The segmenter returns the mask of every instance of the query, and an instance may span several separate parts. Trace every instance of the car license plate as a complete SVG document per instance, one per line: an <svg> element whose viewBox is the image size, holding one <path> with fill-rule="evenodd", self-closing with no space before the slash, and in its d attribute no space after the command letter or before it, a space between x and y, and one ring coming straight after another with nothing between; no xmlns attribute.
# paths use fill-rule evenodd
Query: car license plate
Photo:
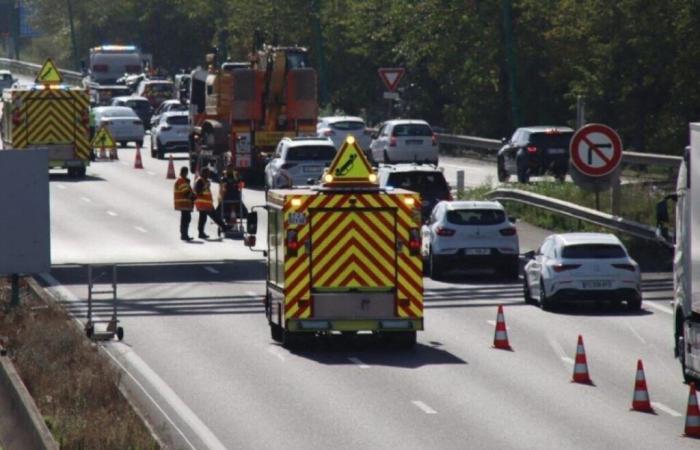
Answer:
<svg viewBox="0 0 700 450"><path fill-rule="evenodd" d="M469 248L464 250L465 255L489 255L490 253L490 249L482 248Z"/></svg>
<svg viewBox="0 0 700 450"><path fill-rule="evenodd" d="M296 225L304 225L306 222L306 215L303 213L297 212L293 212L289 214L288 220L289 224Z"/></svg>
<svg viewBox="0 0 700 450"><path fill-rule="evenodd" d="M551 148L553 149L549 149L548 152L550 154L564 154L566 151L566 149L562 148Z"/></svg>
<svg viewBox="0 0 700 450"><path fill-rule="evenodd" d="M582 281L582 287L585 289L604 289L611 288L612 284L610 280L591 280L587 281Z"/></svg>
<svg viewBox="0 0 700 450"><path fill-rule="evenodd" d="M416 140L408 139L407 141L406 139L406 144L409 145L419 145L423 144L423 140Z"/></svg>

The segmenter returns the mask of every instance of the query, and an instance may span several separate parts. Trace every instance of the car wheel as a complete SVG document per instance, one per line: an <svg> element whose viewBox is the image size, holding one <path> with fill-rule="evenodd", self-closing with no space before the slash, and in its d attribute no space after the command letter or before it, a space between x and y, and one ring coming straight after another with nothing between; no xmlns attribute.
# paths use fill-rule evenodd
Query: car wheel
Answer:
<svg viewBox="0 0 700 450"><path fill-rule="evenodd" d="M431 248L429 255L430 276L432 279L436 279L440 278L443 274L444 270L442 266L442 262L439 256L434 255Z"/></svg>
<svg viewBox="0 0 700 450"><path fill-rule="evenodd" d="M700 381L695 379L689 373L687 369L685 357L685 341L683 336L679 336L677 344L678 348L678 357L680 361L682 373L683 378L685 383L690 383L696 381Z"/></svg>
<svg viewBox="0 0 700 450"><path fill-rule="evenodd" d="M533 297L531 295L527 279L527 276L525 276L523 282L523 294L525 303L529 304L533 304L535 302Z"/></svg>
<svg viewBox="0 0 700 450"><path fill-rule="evenodd" d="M86 175L86 167L78 167L80 168L76 168L75 173L76 177L80 178L84 178Z"/></svg>
<svg viewBox="0 0 700 450"><path fill-rule="evenodd" d="M162 145L159 140L156 140L156 155L157 159L164 159L165 157L165 153Z"/></svg>
<svg viewBox="0 0 700 450"><path fill-rule="evenodd" d="M150 145L150 153L152 158L156 158L156 150L154 141L152 137L151 136Z"/></svg>
<svg viewBox="0 0 700 450"><path fill-rule="evenodd" d="M120 141L119 144L120 147L126 147L128 146L128 142L126 141Z"/></svg>
<svg viewBox="0 0 700 450"><path fill-rule="evenodd" d="M543 310L547 310L547 311L552 309L552 304L551 300L547 297L544 286L544 282L540 281L540 289L539 302L540 306Z"/></svg>
<svg viewBox="0 0 700 450"><path fill-rule="evenodd" d="M528 160L529 158L527 154L523 149L520 149L516 155L517 178L519 183L529 183L529 173Z"/></svg>
<svg viewBox="0 0 700 450"><path fill-rule="evenodd" d="M502 157L498 157L497 166L497 173L498 181L501 182L508 182L510 178L510 174L506 171L504 158L501 156Z"/></svg>
<svg viewBox="0 0 700 450"><path fill-rule="evenodd" d="M293 332L283 329L282 332L282 343L285 348L290 349L295 349L300 348L302 343L303 339L302 333L297 332Z"/></svg>
<svg viewBox="0 0 700 450"><path fill-rule="evenodd" d="M628 310L633 311L637 311L641 309L642 301L641 297L637 298L631 299L627 301L627 306Z"/></svg>
<svg viewBox="0 0 700 450"><path fill-rule="evenodd" d="M383 162L386 164L390 164L391 161L390 160L387 152L386 149L383 152Z"/></svg>
<svg viewBox="0 0 700 450"><path fill-rule="evenodd" d="M527 168L518 168L518 172L517 176L519 184L520 183L529 183L529 174Z"/></svg>
<svg viewBox="0 0 700 450"><path fill-rule="evenodd" d="M272 322L269 323L270 327L271 337L275 342L283 342L283 331L284 331L281 326Z"/></svg>

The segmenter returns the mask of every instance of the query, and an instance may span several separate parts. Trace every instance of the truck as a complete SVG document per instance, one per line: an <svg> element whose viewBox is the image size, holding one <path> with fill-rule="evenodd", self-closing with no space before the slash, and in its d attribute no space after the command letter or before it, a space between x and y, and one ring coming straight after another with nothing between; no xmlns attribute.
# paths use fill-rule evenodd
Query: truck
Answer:
<svg viewBox="0 0 700 450"><path fill-rule="evenodd" d="M232 166L249 182L262 182L267 159L282 138L315 134L318 113L316 71L308 64L308 50L303 47L288 47L263 45L251 54L249 63L235 63L228 62L219 67L216 52L207 55L208 68L195 70L191 73L190 104L190 164L192 172L205 165L212 166L215 173L221 173L224 166Z"/></svg>
<svg viewBox="0 0 700 450"><path fill-rule="evenodd" d="M92 152L89 134L89 95L85 89L58 84L33 84L4 90L0 107L3 148L24 150L41 149L48 149L49 158L48 169L55 168L67 169L69 177L85 177L87 167L90 163Z"/></svg>
<svg viewBox="0 0 700 450"><path fill-rule="evenodd" d="M376 175L353 137L349 136L324 174L322 184L294 189L272 189L267 192L265 205L252 208L247 218L244 243L254 249L258 227L258 211L266 211L267 225L265 236L266 278L265 311L272 338L287 347L299 346L315 335L371 333L389 340L403 347L413 347L416 342L417 331L423 330L423 284L420 234L421 218L420 195L411 191L379 187Z"/></svg>
<svg viewBox="0 0 700 450"><path fill-rule="evenodd" d="M103 45L94 47L89 50L89 64L88 81L99 84L117 84L117 80L127 74L139 74L144 72L144 57L138 47L131 45Z"/></svg>
<svg viewBox="0 0 700 450"><path fill-rule="evenodd" d="M673 273L673 322L674 352L680 363L685 382L700 381L700 180L700 127L700 123L690 123L690 145L686 149L679 169L676 186L676 191L657 204L656 215L659 236L674 244ZM675 227L672 233L668 233L669 213L668 203L675 200Z"/></svg>

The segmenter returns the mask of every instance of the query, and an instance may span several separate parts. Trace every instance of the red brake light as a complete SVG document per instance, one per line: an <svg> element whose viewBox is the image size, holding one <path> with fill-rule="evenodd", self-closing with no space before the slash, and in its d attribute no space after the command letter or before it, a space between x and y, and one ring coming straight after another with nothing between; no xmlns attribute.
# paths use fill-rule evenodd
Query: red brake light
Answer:
<svg viewBox="0 0 700 450"><path fill-rule="evenodd" d="M330 129L326 129L325 131L324 129L323 135L327 137L336 135L334 131Z"/></svg>
<svg viewBox="0 0 700 450"><path fill-rule="evenodd" d="M89 116L87 112L83 112L81 116L81 124L84 126L88 126L89 124Z"/></svg>
<svg viewBox="0 0 700 450"><path fill-rule="evenodd" d="M16 110L13 114L12 118L12 122L14 126L19 126L19 125L21 122L21 116L19 110Z"/></svg>
<svg viewBox="0 0 700 450"><path fill-rule="evenodd" d="M528 153L536 153L537 151L537 147L533 146L528 146L527 149Z"/></svg>
<svg viewBox="0 0 700 450"><path fill-rule="evenodd" d="M456 230L438 226L436 229L436 234L440 236L449 237L454 235L456 231Z"/></svg>
<svg viewBox="0 0 700 450"><path fill-rule="evenodd" d="M553 266L553 270L558 273L570 270L576 269L581 266L577 264L558 264Z"/></svg>
<svg viewBox="0 0 700 450"><path fill-rule="evenodd" d="M296 251L300 248L300 244L297 239L297 231L293 230L289 230L287 233L286 240L285 240L287 248L290 252L290 256L296 256Z"/></svg>
<svg viewBox="0 0 700 450"><path fill-rule="evenodd" d="M516 228L512 227L508 228L500 229L499 232L502 236L513 236L517 234L517 232Z"/></svg>
<svg viewBox="0 0 700 450"><path fill-rule="evenodd" d="M636 271L636 267L634 265L625 263L621 263L623 264L612 264L613 267L620 269L629 271L634 272Z"/></svg>
<svg viewBox="0 0 700 450"><path fill-rule="evenodd" d="M389 146L392 147L396 147L397 143L397 138L392 136L390 140Z"/></svg>
<svg viewBox="0 0 700 450"><path fill-rule="evenodd" d="M411 255L416 255L420 251L421 245L421 239L419 231L417 228L412 228L409 233L410 238L408 244Z"/></svg>

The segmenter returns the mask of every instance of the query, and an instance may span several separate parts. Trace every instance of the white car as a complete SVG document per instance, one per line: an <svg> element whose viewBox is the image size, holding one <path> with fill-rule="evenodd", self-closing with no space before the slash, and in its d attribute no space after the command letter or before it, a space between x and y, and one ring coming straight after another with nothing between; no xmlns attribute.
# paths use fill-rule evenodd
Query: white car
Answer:
<svg viewBox="0 0 700 450"><path fill-rule="evenodd" d="M162 114L173 111L188 111L188 107L186 105L182 104L180 100L174 99L164 101L157 107L153 113L150 120L151 126L155 126L159 121Z"/></svg>
<svg viewBox="0 0 700 450"><path fill-rule="evenodd" d="M190 130L187 111L174 111L163 113L159 116L159 120L154 124L151 130L151 156L160 159L164 158L165 153L180 152L189 152L189 132Z"/></svg>
<svg viewBox="0 0 700 450"><path fill-rule="evenodd" d="M303 137L284 138L279 142L274 155L265 168L265 184L268 189L280 188L304 185L312 184L320 179L325 168L330 165L335 156L337 151L335 146L331 140L327 138Z"/></svg>
<svg viewBox="0 0 700 450"><path fill-rule="evenodd" d="M451 270L462 270L481 269L485 266L516 280L519 276L519 238L512 219L508 217L504 208L498 201L441 201L436 205L421 231L422 243L422 254L430 269L431 278L437 278Z"/></svg>
<svg viewBox="0 0 700 450"><path fill-rule="evenodd" d="M132 108L124 106L102 106L93 109L95 119L95 123L97 128L103 127L107 128L113 138L122 147L126 146L129 141L141 145L144 139L144 127L143 123Z"/></svg>
<svg viewBox="0 0 700 450"><path fill-rule="evenodd" d="M553 235L546 238L538 250L526 253L527 262L525 266L524 293L526 302L533 303L537 300L543 309L549 309L566 301L609 301L617 303L626 302L629 309L636 310L640 308L642 300L640 271L638 265L628 254L627 250L618 238L612 234L596 233L567 233Z"/></svg>
<svg viewBox="0 0 700 450"><path fill-rule="evenodd" d="M4 89L8 89L12 88L14 84L18 81L12 74L9 70L0 70L0 95Z"/></svg>
<svg viewBox="0 0 700 450"><path fill-rule="evenodd" d="M353 116L330 116L326 117L320 117L317 124L317 137L329 137L338 149L344 143L347 136L351 135L355 137L357 143L364 152L368 152L371 139L371 133L367 130L365 122L362 118Z"/></svg>
<svg viewBox="0 0 700 450"><path fill-rule="evenodd" d="M377 163L381 162L385 163L412 162L437 164L439 151L437 141L432 129L428 123L422 120L390 120L382 124L370 143L369 155L373 162Z"/></svg>

